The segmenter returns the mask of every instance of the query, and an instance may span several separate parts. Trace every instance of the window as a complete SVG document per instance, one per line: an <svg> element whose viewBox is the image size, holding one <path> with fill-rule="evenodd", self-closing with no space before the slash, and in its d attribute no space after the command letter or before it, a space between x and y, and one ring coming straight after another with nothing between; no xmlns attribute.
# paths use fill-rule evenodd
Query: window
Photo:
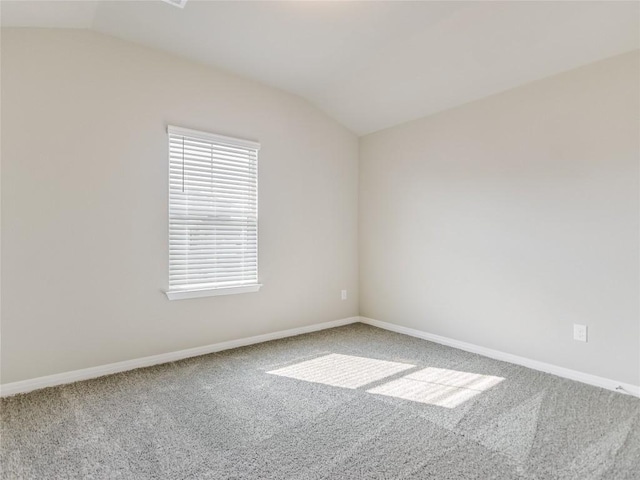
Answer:
<svg viewBox="0 0 640 480"><path fill-rule="evenodd" d="M214 295L252 292L258 290L257 209L257 156L260 145L254 142L170 126L168 130L169 144L169 288L167 295L169 300Z"/></svg>

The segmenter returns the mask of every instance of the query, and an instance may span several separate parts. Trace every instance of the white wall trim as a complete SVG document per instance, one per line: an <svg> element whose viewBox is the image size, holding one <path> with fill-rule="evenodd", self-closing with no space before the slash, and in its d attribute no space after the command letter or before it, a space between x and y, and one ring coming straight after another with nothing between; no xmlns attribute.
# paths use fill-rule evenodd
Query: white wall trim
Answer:
<svg viewBox="0 0 640 480"><path fill-rule="evenodd" d="M359 322L361 317L349 317L342 319L331 321L270 333L198 347L114 363L46 376L0 385L0 396L5 397L48 387L96 378L102 376L179 360L240 347L332 328Z"/></svg>
<svg viewBox="0 0 640 480"><path fill-rule="evenodd" d="M386 322L372 319L365 317L360 317L360 322L369 325L391 331L419 338L491 358L519 365L572 380L618 392L640 397L640 386L625 383L606 378L593 375L542 362L457 340Z"/></svg>
<svg viewBox="0 0 640 480"><path fill-rule="evenodd" d="M573 370L453 339L390 323L363 317L350 317L341 319L270 333L198 347L83 369L0 385L0 396L4 397L48 387L70 383L155 365L259 343L303 334L360 322L372 326L426 340L503 361L519 365L602 388L635 396L640 398L640 386L625 383Z"/></svg>
<svg viewBox="0 0 640 480"><path fill-rule="evenodd" d="M183 290L170 290L165 292L165 293L169 300L175 300L204 297L237 294L250 293L259 291L263 284L254 284L252 285L247 285L236 287L227 287L203 289Z"/></svg>

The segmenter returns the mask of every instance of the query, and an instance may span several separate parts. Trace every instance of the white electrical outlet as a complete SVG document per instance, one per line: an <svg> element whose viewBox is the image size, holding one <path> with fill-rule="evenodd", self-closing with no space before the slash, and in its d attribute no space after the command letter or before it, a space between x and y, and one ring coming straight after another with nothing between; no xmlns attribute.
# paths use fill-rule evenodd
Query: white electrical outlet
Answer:
<svg viewBox="0 0 640 480"><path fill-rule="evenodd" d="M587 342L587 326L585 325L574 324L573 329L573 336L574 340L583 342Z"/></svg>
<svg viewBox="0 0 640 480"><path fill-rule="evenodd" d="M342 300L346 300L347 298L347 290L342 290L341 293L341 298Z"/></svg>
<svg viewBox="0 0 640 480"><path fill-rule="evenodd" d="M187 0L162 0L165 2L172 5L180 8L184 8L187 2Z"/></svg>

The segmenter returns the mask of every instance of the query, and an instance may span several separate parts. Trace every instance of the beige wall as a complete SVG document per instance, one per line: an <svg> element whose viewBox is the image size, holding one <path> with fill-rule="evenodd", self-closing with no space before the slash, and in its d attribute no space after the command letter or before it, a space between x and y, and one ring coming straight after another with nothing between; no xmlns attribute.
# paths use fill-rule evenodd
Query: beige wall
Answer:
<svg viewBox="0 0 640 480"><path fill-rule="evenodd" d="M357 315L360 283L360 314L629 383L640 384L639 266L639 65L637 52L604 61L360 139L360 214L358 218L358 139L298 97L162 53L86 31L2 29L1 141L2 384L21 380ZM259 293L168 302L162 291L167 288L167 123L260 141L260 279L265 285ZM587 323L591 340L586 344L572 341L572 323ZM349 300L339 300L342 288L349 290Z"/></svg>
<svg viewBox="0 0 640 480"><path fill-rule="evenodd" d="M360 147L360 311L362 315L636 385L640 384L639 245L639 150L640 146L639 101L639 52L633 52L540 81L442 113L364 137ZM589 343L572 340L572 323L589 325Z"/></svg>
<svg viewBox="0 0 640 480"><path fill-rule="evenodd" d="M358 315L357 242L357 170L358 140L354 135L297 97L162 53L86 31L2 29L2 239L2 384L72 370ZM163 292L167 287L167 123L260 141L259 177L260 201L260 281L265 285L259 293L168 302ZM348 289L349 299L342 302L339 290Z"/></svg>

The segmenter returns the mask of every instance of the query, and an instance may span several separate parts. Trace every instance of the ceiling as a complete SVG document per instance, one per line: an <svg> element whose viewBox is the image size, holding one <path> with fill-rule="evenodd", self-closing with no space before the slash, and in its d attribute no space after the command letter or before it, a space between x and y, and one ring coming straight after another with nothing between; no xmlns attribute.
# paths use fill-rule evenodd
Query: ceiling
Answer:
<svg viewBox="0 0 640 480"><path fill-rule="evenodd" d="M167 51L218 67L304 97L357 134L366 134L459 105L548 76L640 47L640 2L449 2L373 2L233 2L189 0L183 10L158 0L138 1L5 1L0 2L1 26L23 26L85 28Z"/></svg>

